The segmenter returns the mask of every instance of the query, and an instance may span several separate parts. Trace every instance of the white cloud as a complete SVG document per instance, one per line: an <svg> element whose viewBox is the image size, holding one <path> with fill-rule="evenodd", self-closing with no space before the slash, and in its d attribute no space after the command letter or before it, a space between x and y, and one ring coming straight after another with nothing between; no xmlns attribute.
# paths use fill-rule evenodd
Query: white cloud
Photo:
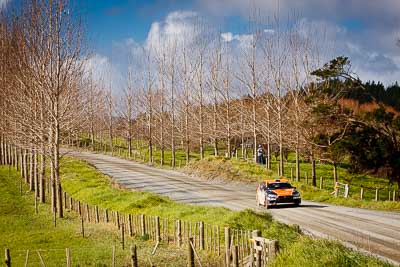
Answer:
<svg viewBox="0 0 400 267"><path fill-rule="evenodd" d="M90 75L97 84L101 88L109 90L110 89L117 93L121 91L123 83L121 73L117 68L116 64L112 63L108 57L95 53L85 62L84 67L86 75Z"/></svg>
<svg viewBox="0 0 400 267"><path fill-rule="evenodd" d="M224 32L226 33L221 33L221 37L224 42L231 42L234 38L233 39L233 34L230 32Z"/></svg>
<svg viewBox="0 0 400 267"><path fill-rule="evenodd" d="M176 11L168 14L164 21L157 21L152 24L145 43L145 47L148 49L158 51L163 46L174 43L180 45L184 44L189 46L193 40L201 33L195 26L194 23L198 16L197 12L187 11Z"/></svg>
<svg viewBox="0 0 400 267"><path fill-rule="evenodd" d="M230 42L237 41L240 47L245 48L249 46L253 40L253 34L234 34L230 32L224 32L226 33L221 33L221 37L223 42Z"/></svg>
<svg viewBox="0 0 400 267"><path fill-rule="evenodd" d="M274 34L275 32L275 30L273 29L264 29L264 31L263 29L264 33L269 34Z"/></svg>

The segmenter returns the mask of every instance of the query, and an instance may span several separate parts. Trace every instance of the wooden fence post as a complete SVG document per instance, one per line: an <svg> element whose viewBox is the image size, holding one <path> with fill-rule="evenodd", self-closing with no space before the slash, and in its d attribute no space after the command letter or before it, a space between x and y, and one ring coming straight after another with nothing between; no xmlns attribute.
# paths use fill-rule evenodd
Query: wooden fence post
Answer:
<svg viewBox="0 0 400 267"><path fill-rule="evenodd" d="M376 188L375 191L375 201L378 201L379 199L379 188Z"/></svg>
<svg viewBox="0 0 400 267"><path fill-rule="evenodd" d="M225 227L225 262L226 266L230 266L230 234L230 229L229 227Z"/></svg>
<svg viewBox="0 0 400 267"><path fill-rule="evenodd" d="M205 245L204 242L204 223L202 220L199 224L199 245L201 250L204 250Z"/></svg>
<svg viewBox="0 0 400 267"><path fill-rule="evenodd" d="M10 252L8 248L6 248L5 251L5 263L7 267L11 267L11 259Z"/></svg>
<svg viewBox="0 0 400 267"><path fill-rule="evenodd" d="M97 204L95 207L95 222L98 223L99 223L99 212Z"/></svg>
<svg viewBox="0 0 400 267"><path fill-rule="evenodd" d="M146 232L145 217L145 215L143 214L141 214L141 232L142 236L145 236Z"/></svg>
<svg viewBox="0 0 400 267"><path fill-rule="evenodd" d="M130 214L128 214L128 225L129 229L128 227L130 237L134 236L133 235L132 222L132 215Z"/></svg>
<svg viewBox="0 0 400 267"><path fill-rule="evenodd" d="M66 259L67 267L71 267L71 263L70 252L69 248L66 248Z"/></svg>
<svg viewBox="0 0 400 267"><path fill-rule="evenodd" d="M69 199L70 210L73 211L73 207L74 209L73 204L73 200L71 196Z"/></svg>
<svg viewBox="0 0 400 267"><path fill-rule="evenodd" d="M272 240L269 244L269 250L268 261L272 261L274 260L279 249L279 242L276 240Z"/></svg>
<svg viewBox="0 0 400 267"><path fill-rule="evenodd" d="M321 175L320 180L320 190L324 189L323 188L323 178Z"/></svg>
<svg viewBox="0 0 400 267"><path fill-rule="evenodd" d="M86 209L87 221L90 222L90 215L89 204L86 204Z"/></svg>
<svg viewBox="0 0 400 267"><path fill-rule="evenodd" d="M393 202L397 201L396 200L396 191L394 188L393 193Z"/></svg>
<svg viewBox="0 0 400 267"><path fill-rule="evenodd" d="M64 193L64 209L67 209L67 194L64 190L63 195Z"/></svg>
<svg viewBox="0 0 400 267"><path fill-rule="evenodd" d="M360 193L360 200L363 200L364 194L364 189L362 185L361 184Z"/></svg>
<svg viewBox="0 0 400 267"><path fill-rule="evenodd" d="M82 216L81 218L81 232L83 239L84 237L84 220Z"/></svg>
<svg viewBox="0 0 400 267"><path fill-rule="evenodd" d="M121 225L121 240L122 248L124 251L125 245L125 225L123 222Z"/></svg>
<svg viewBox="0 0 400 267"><path fill-rule="evenodd" d="M131 253L131 263L132 267L138 267L137 251L137 249L136 245L131 245L130 249Z"/></svg>
<svg viewBox="0 0 400 267"><path fill-rule="evenodd" d="M109 210L105 209L105 222L108 223L109 222L109 218L108 211Z"/></svg>
<svg viewBox="0 0 400 267"><path fill-rule="evenodd" d="M344 197L347 198L349 197L349 184L345 184L345 188Z"/></svg>
<svg viewBox="0 0 400 267"><path fill-rule="evenodd" d="M120 229L120 221L119 212L117 211L115 212L116 220L117 228Z"/></svg>
<svg viewBox="0 0 400 267"><path fill-rule="evenodd" d="M256 259L255 266L257 267L261 267L261 263L262 257L261 251L257 250L255 251L256 257L255 261ZM253 239L257 237L260 237L261 235L261 231L259 230L254 230L252 233L252 235ZM253 256L253 252L254 248L251 248L252 254ZM254 241L257 246L258 244L258 242Z"/></svg>
<svg viewBox="0 0 400 267"><path fill-rule="evenodd" d="M305 172L305 177L306 183L308 186L308 174L309 173Z"/></svg>
<svg viewBox="0 0 400 267"><path fill-rule="evenodd" d="M293 181L293 168L291 167L290 169L290 173L291 181Z"/></svg>
<svg viewBox="0 0 400 267"><path fill-rule="evenodd" d="M237 245L236 244L233 248L233 266L235 267L239 267L239 249Z"/></svg>
<svg viewBox="0 0 400 267"><path fill-rule="evenodd" d="M188 253L187 266L189 267L193 267L195 266L194 261L194 253L191 243L193 243L193 239L191 236L188 241Z"/></svg>
<svg viewBox="0 0 400 267"><path fill-rule="evenodd" d="M181 245L182 238L181 229L181 220L177 220L176 223L176 234L177 246L180 247Z"/></svg>
<svg viewBox="0 0 400 267"><path fill-rule="evenodd" d="M79 200L78 203L78 212L79 216L81 216L82 217L81 204Z"/></svg>
<svg viewBox="0 0 400 267"><path fill-rule="evenodd" d="M159 216L156 216L155 218L155 222L156 226L155 224L156 230L155 228L156 232L156 242L160 242L161 241L160 230L160 220Z"/></svg>
<svg viewBox="0 0 400 267"><path fill-rule="evenodd" d="M116 258L115 260L116 256L115 246L113 246L112 249L112 267L116 267Z"/></svg>

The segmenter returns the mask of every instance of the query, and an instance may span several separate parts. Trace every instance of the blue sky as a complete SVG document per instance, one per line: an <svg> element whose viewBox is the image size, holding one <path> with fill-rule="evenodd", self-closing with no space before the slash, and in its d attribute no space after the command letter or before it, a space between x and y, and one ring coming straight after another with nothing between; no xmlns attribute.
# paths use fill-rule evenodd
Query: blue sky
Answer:
<svg viewBox="0 0 400 267"><path fill-rule="evenodd" d="M92 46L98 52L110 55L113 42L120 42L130 38L139 43L143 43L146 39L152 24L157 21L162 22L171 12L182 11L194 11L206 17L217 24L224 30L231 30L239 32L244 32L248 19L236 14L220 16L212 14L206 10L197 1L189 0L128 0L106 1L90 1L81 1L80 5L81 10L85 17Z"/></svg>
<svg viewBox="0 0 400 267"><path fill-rule="evenodd" d="M162 20L172 11L185 9L192 9L189 1L172 1L168 0L164 1L156 0L129 0L107 1L96 1L91 0L87 1L81 1L80 5L83 14L85 14L85 19L88 26L89 37L94 48L101 53L109 53L113 42L119 42L125 39L132 38L139 42L143 42L146 38L151 25L155 21Z"/></svg>
<svg viewBox="0 0 400 267"><path fill-rule="evenodd" d="M389 85L400 78L400 47L396 45L396 40L400 38L400 0L228 0L119 0L115 1L103 0L72 0L84 17L87 24L87 30L89 45L98 61L104 62L111 61L118 66L118 58L123 58L125 54L123 50L131 46L144 44L149 37L149 32L156 26L160 26L160 31L166 31L170 28L190 24L192 16L200 16L205 18L208 23L239 40L247 34L247 22L251 10L257 9L266 18L279 17L282 22L291 14L296 13L301 20L304 27L321 27L326 31L327 39L335 45L335 51L327 51L331 54L348 56L352 62L353 70L364 80L379 80ZM0 0L0 4L15 2L19 0Z"/></svg>
<svg viewBox="0 0 400 267"><path fill-rule="evenodd" d="M136 0L99 1L79 1L83 12L87 12L88 31L94 51L108 58L117 53L115 44L126 42L126 40L132 40L140 44L145 42L151 27L155 23L165 23L169 14L173 12L181 12L190 11L205 17L208 21L214 24L224 32L230 32L235 35L246 34L247 23L251 8L260 10L264 17L280 16L282 21L290 14L294 12L309 25L321 25L332 36L328 36L335 45L336 53L348 56L353 63L353 69L364 80L380 80L388 84L400 79L400 49L396 44L396 39L400 37L400 0L249 0Z"/></svg>

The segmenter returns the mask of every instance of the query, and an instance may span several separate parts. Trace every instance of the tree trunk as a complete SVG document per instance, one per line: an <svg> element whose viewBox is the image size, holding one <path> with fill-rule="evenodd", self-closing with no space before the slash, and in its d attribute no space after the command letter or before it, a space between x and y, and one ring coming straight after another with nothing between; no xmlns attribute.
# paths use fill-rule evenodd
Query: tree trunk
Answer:
<svg viewBox="0 0 400 267"><path fill-rule="evenodd" d="M39 180L40 186L39 184L40 196L40 201L41 203L45 203L45 176L46 160L44 152L43 144L42 147L42 151L40 163L40 176Z"/></svg>
<svg viewBox="0 0 400 267"><path fill-rule="evenodd" d="M253 96L252 117L253 125L253 153L254 162L257 162L257 141L256 120L256 110L255 97L255 93Z"/></svg>
<svg viewBox="0 0 400 267"><path fill-rule="evenodd" d="M241 144L241 158L244 159L245 159L245 146L244 129L244 123L243 108L244 110L243 103L243 99L241 102L240 119L240 126Z"/></svg>
<svg viewBox="0 0 400 267"><path fill-rule="evenodd" d="M214 99L213 119L213 142L214 152L214 156L218 156L219 153L218 148L217 130L217 108L216 99ZM213 97L216 98L216 96Z"/></svg>
<svg viewBox="0 0 400 267"><path fill-rule="evenodd" d="M270 125L270 117L269 108L267 111L267 143L266 164L266 168L267 170L271 170L271 146Z"/></svg>
<svg viewBox="0 0 400 267"><path fill-rule="evenodd" d="M4 158L3 145L3 134L0 138L0 164L3 165L4 165L3 158Z"/></svg>
<svg viewBox="0 0 400 267"><path fill-rule="evenodd" d="M335 160L333 163L333 174L334 182L335 184L338 180L337 177L338 179L337 174L337 163Z"/></svg>
<svg viewBox="0 0 400 267"><path fill-rule="evenodd" d="M38 198L39 198L40 194L39 191L39 181L38 164L38 154L39 153L35 152L34 157L34 180L35 186L34 184L35 190L35 197Z"/></svg>
<svg viewBox="0 0 400 267"><path fill-rule="evenodd" d="M189 130L189 110L188 95L186 98L185 116L185 150L186 162L186 166L189 162L190 158L190 147Z"/></svg>
<svg viewBox="0 0 400 267"><path fill-rule="evenodd" d="M312 166L311 167L312 183L313 186L317 186L316 177L316 163L314 158L312 156L311 163Z"/></svg>
<svg viewBox="0 0 400 267"><path fill-rule="evenodd" d="M59 137L60 130L58 121L55 121L54 143L54 173L56 184L55 183L56 188L57 206L57 210L59 218L63 218L63 208L62 193L60 175L60 171L59 164L60 156L59 151L60 135Z"/></svg>
<svg viewBox="0 0 400 267"><path fill-rule="evenodd" d="M51 186L51 202L52 212L55 213L57 212L57 209L56 202L57 204L56 191L55 172L54 169L54 161L52 158L51 167L51 171L50 176L51 176L50 180Z"/></svg>
<svg viewBox="0 0 400 267"><path fill-rule="evenodd" d="M296 181L299 182L300 180L300 168L299 153L299 149L297 146L295 152L296 169Z"/></svg>
<svg viewBox="0 0 400 267"><path fill-rule="evenodd" d="M152 127L150 122L148 126L149 133L148 150L149 157L148 162L151 163L152 163L153 157L153 152L152 135Z"/></svg>
<svg viewBox="0 0 400 267"><path fill-rule="evenodd" d="M199 54L199 76L198 80L199 84L199 129L200 133L199 142L200 155L200 159L204 159L204 138L203 119L203 54Z"/></svg>
<svg viewBox="0 0 400 267"><path fill-rule="evenodd" d="M30 152L29 159L29 179L30 191L34 191L35 190L34 185L34 167L33 169L34 161L34 153L32 147Z"/></svg>
<svg viewBox="0 0 400 267"><path fill-rule="evenodd" d="M90 123L90 135L92 150L93 152L95 149L95 139L94 134L95 136L94 131L94 123L93 118L91 118Z"/></svg>
<svg viewBox="0 0 400 267"><path fill-rule="evenodd" d="M282 142L280 142L279 147L279 160L280 160L279 164L280 164L279 166L280 174L278 175L283 176L284 176L284 163L283 150L283 146Z"/></svg>
<svg viewBox="0 0 400 267"><path fill-rule="evenodd" d="M199 140L200 152L200 159L204 159L204 142L203 138L204 134L203 124L203 120L202 116L203 116L202 104L200 104L200 113L199 111L200 121L199 125L200 129L200 136Z"/></svg>
<svg viewBox="0 0 400 267"><path fill-rule="evenodd" d="M161 118L161 122L160 137L160 154L161 152L160 158L161 156L160 162L163 167L164 164L164 149L165 151L164 144L164 118L163 120L164 113L162 108Z"/></svg>
<svg viewBox="0 0 400 267"><path fill-rule="evenodd" d="M24 173L25 183L28 184L29 182L29 163L28 152L25 148L23 151L24 165Z"/></svg>
<svg viewBox="0 0 400 267"><path fill-rule="evenodd" d="M175 87L174 89L175 83L175 76L174 69L172 70L171 83L171 148L172 158L171 167L174 168L176 163L175 144L175 97ZM175 68L175 66L172 67Z"/></svg>

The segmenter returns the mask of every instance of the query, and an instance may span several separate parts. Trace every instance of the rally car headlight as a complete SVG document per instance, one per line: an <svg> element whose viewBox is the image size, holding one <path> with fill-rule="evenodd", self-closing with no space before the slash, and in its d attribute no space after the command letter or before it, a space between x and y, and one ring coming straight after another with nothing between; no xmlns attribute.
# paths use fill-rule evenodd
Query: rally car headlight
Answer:
<svg viewBox="0 0 400 267"><path fill-rule="evenodd" d="M276 200L278 197L278 195L274 193L270 193L267 195L267 199L270 200Z"/></svg>
<svg viewBox="0 0 400 267"><path fill-rule="evenodd" d="M295 199L299 199L300 197L300 193L299 192L295 190L293 193L293 198Z"/></svg>

